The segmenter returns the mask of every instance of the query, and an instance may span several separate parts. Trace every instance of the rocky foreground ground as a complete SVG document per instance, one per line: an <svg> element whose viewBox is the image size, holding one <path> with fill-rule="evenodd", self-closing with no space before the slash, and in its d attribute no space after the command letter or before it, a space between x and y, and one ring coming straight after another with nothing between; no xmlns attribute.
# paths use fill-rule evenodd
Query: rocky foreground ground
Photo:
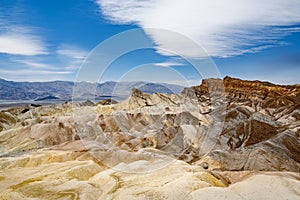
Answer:
<svg viewBox="0 0 300 200"><path fill-rule="evenodd" d="M88 102L81 104L68 104L21 108L13 108L0 112L0 199L208 199L259 199L270 200L279 199L296 200L300 198L300 85L280 86L258 81L244 81L227 77L223 80L212 79L204 80L200 86L185 89L181 94L147 94L135 89L127 100L115 104L105 101L95 104Z"/></svg>

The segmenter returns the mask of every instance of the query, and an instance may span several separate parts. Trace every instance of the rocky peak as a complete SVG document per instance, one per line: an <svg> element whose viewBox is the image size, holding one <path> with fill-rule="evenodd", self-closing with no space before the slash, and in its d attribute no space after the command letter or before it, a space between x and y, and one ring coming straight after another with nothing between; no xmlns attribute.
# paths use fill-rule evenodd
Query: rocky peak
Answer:
<svg viewBox="0 0 300 200"><path fill-rule="evenodd" d="M191 96L195 95L199 98L204 95L220 94L226 95L230 100L239 101L258 100L262 101L267 100L270 104L274 104L273 100L280 98L281 103L284 105L299 104L300 102L300 85L277 85L272 83L259 81L257 80L253 81L243 80L226 76L223 80L214 78L202 80L201 85L189 88L185 88L182 93L183 95L187 96ZM275 103L273 106L281 106Z"/></svg>
<svg viewBox="0 0 300 200"><path fill-rule="evenodd" d="M145 99L150 96L149 94L145 93L144 93L140 90L136 88L133 88L131 93L131 97L142 98L140 99Z"/></svg>
<svg viewBox="0 0 300 200"><path fill-rule="evenodd" d="M296 85L277 85L267 82L258 81L258 80L253 81L243 80L235 78L227 77L223 78L223 82L227 92L231 93L230 94L242 92L243 93L249 93L250 91L250 96L253 95L257 95L265 99L266 98L279 97L284 95L288 95L292 96L300 92L300 87Z"/></svg>

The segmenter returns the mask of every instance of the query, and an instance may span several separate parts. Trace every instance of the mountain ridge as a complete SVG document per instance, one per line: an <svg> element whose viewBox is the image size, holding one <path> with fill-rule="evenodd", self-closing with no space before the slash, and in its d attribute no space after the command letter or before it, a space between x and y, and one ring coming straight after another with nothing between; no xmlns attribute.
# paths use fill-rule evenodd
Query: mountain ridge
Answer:
<svg viewBox="0 0 300 200"><path fill-rule="evenodd" d="M245 80L240 79L227 76L223 80L214 78L202 80L202 83L198 86L194 86L184 89L182 93L189 96L194 95L198 97L202 95L206 95L208 94L213 95L217 93L221 94L225 94L227 98L231 99L240 100L245 100L250 98L252 99L263 100L275 98L281 98L292 99L298 102L300 101L300 84L288 85L277 85L273 83L263 81L253 80L255 81Z"/></svg>
<svg viewBox="0 0 300 200"><path fill-rule="evenodd" d="M109 81L102 83L81 82L61 81L37 82L21 82L9 81L4 79L0 79L0 100L32 100L42 98L49 96L55 96L62 100L67 100L71 99L75 96L76 98L81 99L92 99L97 98L103 96L116 96L129 97L132 87L139 88L143 87L145 91L152 93L158 92L175 93L180 93L184 87L177 85L162 83L151 83L143 81L121 82ZM74 87L76 87L76 93L74 96L73 92ZM155 89L160 87L160 90Z"/></svg>

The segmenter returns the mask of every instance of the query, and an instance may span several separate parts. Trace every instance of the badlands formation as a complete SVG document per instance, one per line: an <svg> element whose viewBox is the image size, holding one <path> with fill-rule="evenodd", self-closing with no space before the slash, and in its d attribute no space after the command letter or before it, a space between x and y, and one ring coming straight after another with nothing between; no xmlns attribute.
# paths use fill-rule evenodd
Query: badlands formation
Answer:
<svg viewBox="0 0 300 200"><path fill-rule="evenodd" d="M280 86L265 82L247 81L226 77L222 80L218 79L205 79L200 86L185 88L181 94L147 94L135 89L127 100L111 105L107 100L94 105L92 102L9 109L0 111L0 199L154 199L191 199L270 200L280 199L295 200L300 199L300 85L288 86Z"/></svg>

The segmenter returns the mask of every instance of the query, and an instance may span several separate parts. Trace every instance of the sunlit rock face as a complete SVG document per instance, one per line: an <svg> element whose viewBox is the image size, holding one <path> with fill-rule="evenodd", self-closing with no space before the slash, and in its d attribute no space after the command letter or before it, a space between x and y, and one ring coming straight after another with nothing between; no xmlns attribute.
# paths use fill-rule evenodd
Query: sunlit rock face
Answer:
<svg viewBox="0 0 300 200"><path fill-rule="evenodd" d="M265 82L253 81L245 81L228 77L223 80L219 79L212 79L204 80L200 86L196 86L191 88L187 88L183 91L183 95L203 101L203 99L212 99L217 95L221 95L220 91L225 91L226 95L227 105L225 112L218 112L218 117L222 116L224 121L224 126L218 137L218 148L211 151L204 157L203 157L196 163L208 162L213 169L232 170L260 170L289 171L300 172L299 160L300 150L300 140L299 136L300 126L299 116L300 110L300 89L299 85L291 86L280 86ZM207 115L211 115L212 112Z"/></svg>
<svg viewBox="0 0 300 200"><path fill-rule="evenodd" d="M299 86L280 86L257 81L244 81L227 77L223 80L212 79L204 80L200 86L185 89L181 94L146 94L134 88L129 98L119 103L115 102L95 104L89 101L82 103L22 108L15 108L0 112L0 199L242 199L299 199L300 195L300 135Z"/></svg>

